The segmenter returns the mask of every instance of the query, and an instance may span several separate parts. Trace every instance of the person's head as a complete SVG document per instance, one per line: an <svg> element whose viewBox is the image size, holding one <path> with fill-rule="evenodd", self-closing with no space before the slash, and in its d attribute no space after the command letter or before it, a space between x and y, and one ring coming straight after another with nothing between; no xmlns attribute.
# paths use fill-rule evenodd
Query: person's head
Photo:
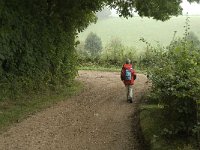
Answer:
<svg viewBox="0 0 200 150"><path fill-rule="evenodd" d="M128 57L126 60L126 64L131 64L131 61Z"/></svg>

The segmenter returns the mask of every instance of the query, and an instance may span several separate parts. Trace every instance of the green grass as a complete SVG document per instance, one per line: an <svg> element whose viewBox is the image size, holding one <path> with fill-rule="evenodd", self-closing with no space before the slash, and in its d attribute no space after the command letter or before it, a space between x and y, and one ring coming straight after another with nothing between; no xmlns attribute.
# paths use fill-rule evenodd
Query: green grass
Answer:
<svg viewBox="0 0 200 150"><path fill-rule="evenodd" d="M97 65L82 65L84 66L79 66L79 68L77 69L81 70L85 70L100 71L115 72L119 72L120 74L121 70L121 67L113 66L106 67ZM146 73L146 72L139 69L140 68L135 68L136 72L139 73Z"/></svg>
<svg viewBox="0 0 200 150"><path fill-rule="evenodd" d="M96 65L91 65L89 66L81 66L80 65L79 70L86 70L101 71L115 72L119 72L122 70L120 69L122 68L113 66L108 68L109 67L104 67Z"/></svg>
<svg viewBox="0 0 200 150"><path fill-rule="evenodd" d="M83 87L83 85L76 81L75 82L66 88L61 91L57 92L47 91L44 93L40 93L33 95L26 96L19 98L15 100L8 100L0 101L0 133L2 133L6 131L12 124L20 122L24 119L31 115L36 113L37 112L49 107L59 102L60 101L66 100L71 96L79 93Z"/></svg>
<svg viewBox="0 0 200 150"><path fill-rule="evenodd" d="M169 44L173 37L174 33L174 31L178 31L176 37L181 36L182 38L185 30L184 28L186 17L187 16L180 16L178 17L174 17L169 20L164 22L146 18L135 17L127 19L121 18L112 18L104 20L100 20L95 24L90 25L85 31L79 34L79 40L84 42L86 38L89 33L92 32L96 33L101 39L104 46L113 38L117 38L121 39L124 44L125 45L133 47L140 49L144 47L145 46L143 42L139 41L141 37L145 38L147 41L153 45L156 45L158 41L160 44L165 46ZM200 39L200 33L199 22L200 16L190 16L190 31L193 31Z"/></svg>
<svg viewBox="0 0 200 150"><path fill-rule="evenodd" d="M195 140L191 138L188 140L185 139L180 137L169 138L163 137L162 132L163 131L162 124L166 123L161 115L161 109L163 108L157 105L147 104L142 104L140 110L141 108L140 117L140 122L143 134L146 142L149 147L149 149L154 150L196 150L196 148L194 148L195 142Z"/></svg>

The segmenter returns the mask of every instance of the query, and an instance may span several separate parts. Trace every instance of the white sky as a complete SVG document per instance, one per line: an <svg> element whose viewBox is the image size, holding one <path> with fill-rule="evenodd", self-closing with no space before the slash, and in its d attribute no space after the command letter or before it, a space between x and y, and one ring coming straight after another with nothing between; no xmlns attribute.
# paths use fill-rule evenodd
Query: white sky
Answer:
<svg viewBox="0 0 200 150"><path fill-rule="evenodd" d="M183 0L183 3L181 5L183 9L183 14L186 14L188 12L189 15L200 15L200 4L195 3L191 3L191 5L188 1L187 3L187 0Z"/></svg>
<svg viewBox="0 0 200 150"><path fill-rule="evenodd" d="M181 5L183 9L183 14L189 13L187 14L189 15L200 15L200 4L199 4L195 2L190 4L187 0L183 0L183 3ZM112 15L115 16L119 16L117 15L115 10L112 10Z"/></svg>

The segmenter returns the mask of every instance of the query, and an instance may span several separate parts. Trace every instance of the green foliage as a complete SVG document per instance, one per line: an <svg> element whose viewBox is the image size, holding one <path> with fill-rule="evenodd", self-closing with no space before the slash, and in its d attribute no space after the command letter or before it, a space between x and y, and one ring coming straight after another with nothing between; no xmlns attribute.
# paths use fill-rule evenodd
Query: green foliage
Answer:
<svg viewBox="0 0 200 150"><path fill-rule="evenodd" d="M84 62L88 62L88 58L90 60L89 57L90 59L90 55L89 52L85 50L84 45L85 45L84 42L80 42L77 46L76 48L78 59L78 64L83 64Z"/></svg>
<svg viewBox="0 0 200 150"><path fill-rule="evenodd" d="M125 47L120 39L116 38L112 39L111 39L110 43L108 43L108 44L105 48L103 52L101 57L101 61L105 64L111 65L120 66L124 63L127 58L132 59L130 60L135 61L137 57L136 50L132 48L128 47Z"/></svg>
<svg viewBox="0 0 200 150"><path fill-rule="evenodd" d="M178 134L183 133L189 136L192 132L192 130L197 124L197 109L196 100L200 99L200 66L199 62L200 60L200 56L199 49L189 40L189 36L186 29L186 36L182 39L178 39L172 42L170 46L165 49L159 48L155 49L151 47L147 52L143 60L148 70L149 75L152 82L154 98L158 99L159 103L164 106L163 113L165 117L170 123L170 125L166 124L166 126L162 133L169 135L170 134ZM187 25L186 28L190 28Z"/></svg>
<svg viewBox="0 0 200 150"><path fill-rule="evenodd" d="M0 21L0 61L1 68L0 69L0 92L1 98L15 98L20 93L36 91L47 88L51 88L55 90L58 88L62 88L66 82L70 82L76 75L76 54L74 50L75 42L75 35L76 35L74 27L75 21L68 23L68 27L66 29L66 20L59 20L59 12L49 12L50 2L48 4L43 1L36 0L31 2L27 1L3 1L1 6Z"/></svg>
<svg viewBox="0 0 200 150"><path fill-rule="evenodd" d="M108 66L110 67L106 66L108 67L104 66L106 67L103 66L98 65L100 64L95 65L94 63L89 64L88 62L87 65L81 66L78 68L81 70L88 70L99 71L114 72L120 72L121 70L121 68L119 67L113 66Z"/></svg>
<svg viewBox="0 0 200 150"><path fill-rule="evenodd" d="M102 43L100 37L97 36L97 34L91 32L88 36L85 41L85 43L84 47L86 51L88 51L92 58L95 58L99 56L102 50Z"/></svg>
<svg viewBox="0 0 200 150"><path fill-rule="evenodd" d="M128 16L132 16L133 8L138 12L139 16L143 17L144 16L149 17L153 17L153 19L161 20L164 21L170 18L170 16L177 16L181 14L182 13L182 9L180 5L182 1L182 0L175 1L173 0L163 1L165 0L150 0L152 1L146 0L121 0L123 1L108 0L108 4L113 8L117 9L118 13L119 11L120 16L126 17ZM199 0L187 0L190 2L199 2Z"/></svg>
<svg viewBox="0 0 200 150"><path fill-rule="evenodd" d="M125 48L121 41L122 40L115 38L117 39L111 39L110 43L105 47L105 49L102 54L102 61L107 62L107 64L119 66L123 64L122 63L124 56Z"/></svg>
<svg viewBox="0 0 200 150"><path fill-rule="evenodd" d="M125 61L128 58L132 60L132 62L138 61L137 60L137 54L135 49L130 47L125 47L121 41L120 39L116 38L115 39L111 39L111 40L108 44L98 56L99 57L95 57L91 55L90 54L84 47L83 43L77 46L77 50L79 63L83 66L84 65L88 66L88 67L92 65L106 67L113 67L113 66L117 67L121 67L121 66Z"/></svg>
<svg viewBox="0 0 200 150"><path fill-rule="evenodd" d="M195 137L175 136L176 137L165 138L167 137L162 135L162 134L164 126L166 126L166 124L170 124L161 113L162 109L161 105L149 104L144 104L140 106L140 123L143 135L149 149L156 150L196 150L198 149Z"/></svg>

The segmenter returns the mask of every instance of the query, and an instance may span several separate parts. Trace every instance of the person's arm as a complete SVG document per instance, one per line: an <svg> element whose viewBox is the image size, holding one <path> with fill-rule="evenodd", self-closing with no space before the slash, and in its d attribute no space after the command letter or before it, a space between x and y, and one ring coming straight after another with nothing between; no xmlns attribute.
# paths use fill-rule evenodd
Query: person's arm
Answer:
<svg viewBox="0 0 200 150"><path fill-rule="evenodd" d="M124 78L124 67L122 67L121 72L121 79L123 82Z"/></svg>
<svg viewBox="0 0 200 150"><path fill-rule="evenodd" d="M133 68L132 73L132 74L134 81L137 77L135 70Z"/></svg>

